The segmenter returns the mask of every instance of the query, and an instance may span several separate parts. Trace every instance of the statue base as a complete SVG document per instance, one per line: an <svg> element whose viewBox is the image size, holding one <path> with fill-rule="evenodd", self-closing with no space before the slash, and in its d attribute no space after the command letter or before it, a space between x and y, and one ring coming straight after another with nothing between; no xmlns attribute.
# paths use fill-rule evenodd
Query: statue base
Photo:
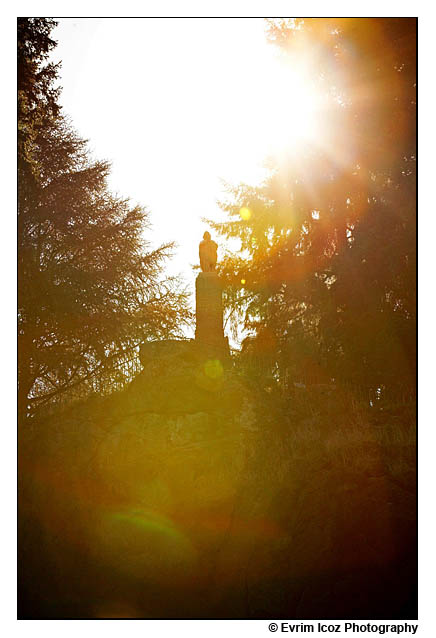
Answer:
<svg viewBox="0 0 436 638"><path fill-rule="evenodd" d="M196 283L196 327L195 338L196 342L216 351L217 355L224 354L228 355L229 351L228 340L224 337L223 324L222 291L222 284L216 272L202 272L197 276Z"/></svg>

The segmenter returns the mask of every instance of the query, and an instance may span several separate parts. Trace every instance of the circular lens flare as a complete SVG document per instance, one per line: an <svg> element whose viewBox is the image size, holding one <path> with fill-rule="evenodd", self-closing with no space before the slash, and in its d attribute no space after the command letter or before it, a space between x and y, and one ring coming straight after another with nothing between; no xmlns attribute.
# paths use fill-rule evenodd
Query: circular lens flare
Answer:
<svg viewBox="0 0 436 638"><path fill-rule="evenodd" d="M239 212L239 214L242 220L247 221L250 219L252 214L249 208L246 207L242 207Z"/></svg>

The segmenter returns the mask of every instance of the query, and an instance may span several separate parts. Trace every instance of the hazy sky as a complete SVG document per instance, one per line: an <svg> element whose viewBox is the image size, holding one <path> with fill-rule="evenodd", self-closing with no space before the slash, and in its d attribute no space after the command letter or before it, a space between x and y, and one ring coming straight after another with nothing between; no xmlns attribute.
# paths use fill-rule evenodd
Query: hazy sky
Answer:
<svg viewBox="0 0 436 638"><path fill-rule="evenodd" d="M179 245L172 269L183 272L193 281L190 265L198 262L197 247L205 228L200 217L223 218L215 200L222 196L220 177L234 183L241 181L256 182L263 176L262 161L280 139L286 114L286 93L289 80L278 60L274 47L266 43L264 19L129 19L61 19L52 36L58 43L52 58L62 61L61 82L63 88L61 103L81 136L89 139L95 157L111 160L113 168L110 184L112 190L150 208L154 243L176 240Z"/></svg>
<svg viewBox="0 0 436 638"><path fill-rule="evenodd" d="M261 174L260 165L265 153L265 139L253 132L265 106L265 99L259 103L260 87L268 82L269 70L274 63L274 51L265 42L263 19L95 19L61 19L52 36L58 43L52 58L62 60L61 81L63 88L61 103L81 136L88 138L95 157L109 160L114 164L109 186L116 192L150 208L154 242L177 240L179 247L175 266L190 275L190 264L198 261L197 246L206 227L200 221L202 216L215 218L220 215L214 200L221 195L220 177L232 181L257 180Z"/></svg>
<svg viewBox="0 0 436 638"><path fill-rule="evenodd" d="M153 246L170 241L177 241L176 255L166 268L170 274L182 273L193 293L195 274L190 267L198 262L198 245L207 226L200 221L203 216L217 220L226 218L215 202L224 196L221 181L257 183L265 174L263 163L268 154L277 152L293 140L289 125L291 117L297 123L292 131L301 134L306 123L313 135L313 123L308 115L315 102L306 81L302 81L279 59L275 48L266 42L264 20L260 18L197 19L193 18L61 18L51 35L58 43L52 57L56 61L61 60L60 82L63 88L60 101L80 136L88 139L95 158L110 160L113 168L109 183L112 191L148 208L151 213L152 230L146 233Z"/></svg>

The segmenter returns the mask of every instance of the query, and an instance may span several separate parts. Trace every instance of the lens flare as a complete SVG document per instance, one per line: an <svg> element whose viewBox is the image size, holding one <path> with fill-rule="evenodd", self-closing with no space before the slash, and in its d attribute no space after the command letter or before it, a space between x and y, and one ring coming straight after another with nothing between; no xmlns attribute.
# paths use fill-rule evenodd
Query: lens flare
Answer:
<svg viewBox="0 0 436 638"><path fill-rule="evenodd" d="M223 373L223 367L221 363L217 358L212 360L207 360L204 366L204 371L207 377L214 379L218 379L222 377Z"/></svg>
<svg viewBox="0 0 436 638"><path fill-rule="evenodd" d="M107 566L132 576L145 578L150 582L160 582L183 581L190 578L191 573L196 564L196 552L189 538L172 520L157 512L134 508L104 513L101 518L95 545L99 557Z"/></svg>
<svg viewBox="0 0 436 638"><path fill-rule="evenodd" d="M130 510L132 511L118 512L112 515L112 521L127 522L135 526L151 532L159 534L172 539L178 542L183 542L184 540L183 536L174 525L171 520L157 513L153 512L138 510Z"/></svg>
<svg viewBox="0 0 436 638"><path fill-rule="evenodd" d="M245 207L242 207L239 212L239 214L242 220L247 221L251 218L252 214L249 208Z"/></svg>

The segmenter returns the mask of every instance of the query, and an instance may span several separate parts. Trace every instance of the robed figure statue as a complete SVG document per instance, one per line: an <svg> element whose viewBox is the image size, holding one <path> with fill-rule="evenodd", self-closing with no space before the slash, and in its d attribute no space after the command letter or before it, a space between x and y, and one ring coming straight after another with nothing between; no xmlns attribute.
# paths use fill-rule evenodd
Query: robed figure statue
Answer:
<svg viewBox="0 0 436 638"><path fill-rule="evenodd" d="M217 244L211 238L210 233L206 231L203 236L203 240L199 243L199 251L200 265L203 272L214 272L217 260Z"/></svg>

